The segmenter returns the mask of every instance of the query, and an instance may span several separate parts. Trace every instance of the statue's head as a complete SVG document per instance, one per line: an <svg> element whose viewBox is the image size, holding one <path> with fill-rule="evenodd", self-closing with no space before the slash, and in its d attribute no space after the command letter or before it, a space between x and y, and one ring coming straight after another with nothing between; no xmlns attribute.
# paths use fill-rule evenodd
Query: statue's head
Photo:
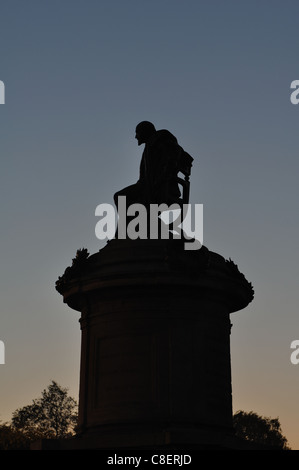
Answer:
<svg viewBox="0 0 299 470"><path fill-rule="evenodd" d="M147 121L142 121L137 125L136 130L136 134L135 136L138 142L138 146L144 143L147 143L149 139L156 131L155 127L151 122Z"/></svg>

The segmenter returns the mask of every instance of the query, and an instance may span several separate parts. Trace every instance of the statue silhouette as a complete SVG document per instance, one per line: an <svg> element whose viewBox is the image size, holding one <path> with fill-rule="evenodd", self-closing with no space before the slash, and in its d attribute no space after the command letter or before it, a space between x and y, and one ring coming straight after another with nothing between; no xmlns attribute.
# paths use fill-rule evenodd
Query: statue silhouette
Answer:
<svg viewBox="0 0 299 470"><path fill-rule="evenodd" d="M138 181L134 184L127 187L115 193L114 200L117 207L117 198L120 196L126 196L128 206L134 203L139 203L144 205L165 203L169 205L178 201L181 193L178 184L177 178L178 164L182 149L178 144L176 137L167 130L156 130L154 125L147 121L141 121L136 128L136 137L138 145L145 144L140 165L140 172Z"/></svg>
<svg viewBox="0 0 299 470"><path fill-rule="evenodd" d="M133 204L141 204L148 209L150 205L155 204L159 206L163 204L169 207L176 203L182 211L181 222L184 218L184 205L189 202L189 179L193 158L179 145L175 136L166 129L156 130L155 126L149 121L142 121L137 125L135 137L139 146L145 144L141 160L139 178L137 182L119 191L114 194L114 201L118 210L118 199L121 195L126 197L126 206L127 208ZM158 217L160 233L165 223ZM173 224L166 224L168 233L173 228ZM147 211L148 223L148 228L150 223L150 211ZM178 177L179 171L183 174L184 178ZM127 218L127 223L132 220L132 216ZM182 189L182 195L180 189L180 185ZM163 211L168 210L163 207ZM118 233L117 228L116 237Z"/></svg>

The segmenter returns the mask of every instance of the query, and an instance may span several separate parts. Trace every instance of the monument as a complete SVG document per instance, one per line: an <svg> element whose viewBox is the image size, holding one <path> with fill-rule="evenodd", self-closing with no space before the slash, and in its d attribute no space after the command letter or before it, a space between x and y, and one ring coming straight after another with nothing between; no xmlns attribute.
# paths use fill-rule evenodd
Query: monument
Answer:
<svg viewBox="0 0 299 470"><path fill-rule="evenodd" d="M247 307L254 297L252 285L247 281L234 262L226 259L204 246L197 250L184 250L184 238L154 239L120 239L116 238L108 242L99 252L89 255L86 249L78 250L72 264L56 282L56 288L70 308L80 313L80 322L82 333L79 404L79 426L75 438L60 444L61 448L96 449L235 449L232 419L231 362L230 352L231 314ZM140 177L137 183L115 194L115 204L120 195L125 195L130 204L138 202L148 207L153 203L177 203L181 206L189 201L189 180L193 158L183 150L173 135L165 130L157 132L153 125L145 120L136 127L136 137L139 145L145 144L140 167Z"/></svg>

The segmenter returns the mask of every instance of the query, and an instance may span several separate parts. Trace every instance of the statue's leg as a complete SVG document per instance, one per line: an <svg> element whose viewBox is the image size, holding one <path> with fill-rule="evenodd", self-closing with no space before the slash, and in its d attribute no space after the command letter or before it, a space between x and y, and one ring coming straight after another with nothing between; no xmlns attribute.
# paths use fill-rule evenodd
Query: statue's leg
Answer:
<svg viewBox="0 0 299 470"><path fill-rule="evenodd" d="M134 184L129 186L119 191L114 194L114 202L117 208L118 206L118 197L123 196L127 197L126 198L126 205L127 207L135 203L144 204L145 200L143 188L141 184L140 183L136 183Z"/></svg>
<svg viewBox="0 0 299 470"><path fill-rule="evenodd" d="M143 186L139 182L129 186L119 191L114 194L114 202L118 212L118 198L126 196L126 212L130 205L138 203L145 205L145 201L144 190ZM130 221L134 219L134 216L126 216L126 225L128 225ZM118 236L118 231L119 227L117 227L115 238L119 237ZM125 233L127 233L127 227L125 227Z"/></svg>

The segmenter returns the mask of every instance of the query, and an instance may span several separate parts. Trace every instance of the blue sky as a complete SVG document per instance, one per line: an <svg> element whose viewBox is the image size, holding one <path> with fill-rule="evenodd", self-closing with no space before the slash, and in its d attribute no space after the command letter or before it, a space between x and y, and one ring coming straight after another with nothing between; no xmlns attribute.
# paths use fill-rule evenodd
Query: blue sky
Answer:
<svg viewBox="0 0 299 470"><path fill-rule="evenodd" d="M134 136L135 124L145 119L174 133L183 147L194 157L190 202L204 204L204 244L211 250L233 260L255 288L255 301L246 309L232 315L232 378L234 410L254 411L264 416L279 417L283 431L293 448L299 448L297 393L299 385L299 367L290 363L290 343L299 337L298 302L298 131L299 107L290 103L290 83L299 78L298 57L298 1L235 1L119 0L70 0L32 1L11 0L1 2L0 31L0 79L5 83L6 103L0 106L1 198L0 340L5 343L6 364L0 366L0 420L9 420L14 410L31 402L53 379L66 386L76 398L78 393L80 346L79 314L65 306L55 288L55 281L70 263L78 248L85 247L92 253L104 246L95 236L95 209L99 203L112 203L115 191L137 180L142 148L137 146Z"/></svg>

